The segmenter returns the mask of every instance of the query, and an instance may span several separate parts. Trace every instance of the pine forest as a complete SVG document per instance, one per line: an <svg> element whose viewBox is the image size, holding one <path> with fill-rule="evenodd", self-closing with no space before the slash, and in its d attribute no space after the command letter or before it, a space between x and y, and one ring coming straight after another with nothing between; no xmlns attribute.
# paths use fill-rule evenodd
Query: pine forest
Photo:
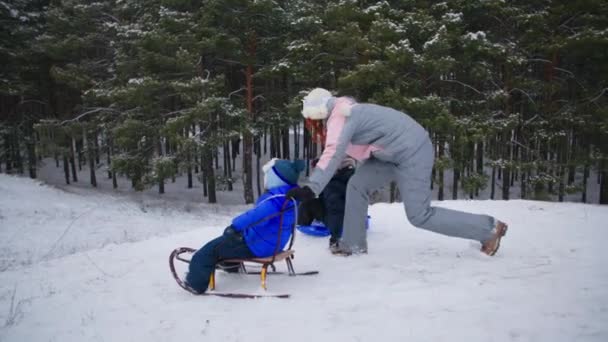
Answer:
<svg viewBox="0 0 608 342"><path fill-rule="evenodd" d="M52 163L68 184L77 182L96 187L102 177L116 185L122 179L137 191L153 189L162 194L177 177L185 177L189 188L200 193L200 201L216 203L218 191L239 191L244 203L252 203L261 193L260 169L268 157L314 159L322 150L305 126L301 113L303 95L318 86L361 102L381 104L408 113L430 132L435 148L435 165L432 176L435 200L464 198L523 199L584 202L608 204L608 2L600 0L471 0L437 1L197 0L54 0L50 1L2 0L0 10L0 172L38 177L41 163ZM393 184L390 188L390 200L399 200ZM87 169L87 178L78 177L77 169Z"/></svg>

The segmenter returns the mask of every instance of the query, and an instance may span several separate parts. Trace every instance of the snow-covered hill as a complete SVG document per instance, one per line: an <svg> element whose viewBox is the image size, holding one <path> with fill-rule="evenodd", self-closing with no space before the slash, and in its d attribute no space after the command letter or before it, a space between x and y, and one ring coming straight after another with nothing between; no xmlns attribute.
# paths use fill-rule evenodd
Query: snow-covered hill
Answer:
<svg viewBox="0 0 608 342"><path fill-rule="evenodd" d="M480 254L478 243L445 237L412 228L406 221L401 204L377 204L370 207L369 255L344 258L329 255L326 240L298 234L296 241L296 271L320 270L319 276L294 278L277 276L269 277L269 293L292 293L292 299L241 300L193 296L178 288L168 272L167 256L176 246L198 246L217 235L244 206L218 206L195 204L158 204L130 198L84 191L69 193L27 179L0 175L0 341L268 341L272 340L313 341L608 341L608 261L603 246L608 237L608 206L522 201L445 201L436 205L492 214L511 224L500 252L493 258ZM256 276L218 274L218 290L261 293Z"/></svg>

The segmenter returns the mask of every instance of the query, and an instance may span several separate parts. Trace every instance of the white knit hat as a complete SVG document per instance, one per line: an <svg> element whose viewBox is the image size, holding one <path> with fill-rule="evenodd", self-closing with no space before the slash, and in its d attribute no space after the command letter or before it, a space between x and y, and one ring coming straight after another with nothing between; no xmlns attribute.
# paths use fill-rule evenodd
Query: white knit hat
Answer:
<svg viewBox="0 0 608 342"><path fill-rule="evenodd" d="M303 100L303 108L302 113L305 118L315 120L321 120L327 118L329 114L327 107L327 102L331 99L332 95L328 90L321 88L316 88L311 90L307 96Z"/></svg>

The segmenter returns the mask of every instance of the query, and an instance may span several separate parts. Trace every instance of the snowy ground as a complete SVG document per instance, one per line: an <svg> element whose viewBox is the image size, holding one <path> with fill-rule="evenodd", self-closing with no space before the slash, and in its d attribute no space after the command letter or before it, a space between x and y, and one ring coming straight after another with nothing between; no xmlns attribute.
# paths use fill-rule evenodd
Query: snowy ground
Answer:
<svg viewBox="0 0 608 342"><path fill-rule="evenodd" d="M370 207L369 255L345 258L330 256L326 240L298 234L296 242L296 271L319 270L319 276L294 278L270 276L269 293L290 293L293 298L245 300L193 296L178 288L168 272L167 256L175 246L198 246L217 235L244 206L216 206L187 202L159 202L80 189L71 193L25 179L0 174L0 341L264 341L286 339L293 341L608 341L608 261L602 248L608 237L608 206L524 201L445 201L437 205L494 215L510 223L510 229L497 256L491 258L480 254L478 243L448 238L419 230L407 225L401 204L377 204ZM257 293L262 292L255 276L218 274L218 290Z"/></svg>

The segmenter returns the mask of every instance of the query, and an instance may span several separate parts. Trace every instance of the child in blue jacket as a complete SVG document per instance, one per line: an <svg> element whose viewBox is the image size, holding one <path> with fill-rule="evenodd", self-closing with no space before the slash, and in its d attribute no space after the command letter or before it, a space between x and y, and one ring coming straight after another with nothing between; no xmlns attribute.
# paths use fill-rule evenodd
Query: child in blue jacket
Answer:
<svg viewBox="0 0 608 342"><path fill-rule="evenodd" d="M210 277L217 264L226 259L241 258L267 257L273 255L276 249L279 238L279 223L281 219L280 211L284 209L279 250L283 249L291 237L291 229L295 220L295 211L294 204L289 203L283 208L284 203L287 199L285 195L288 191L297 186L297 182L300 173L305 167L305 163L301 160L293 161L278 159L273 159L263 166L265 192L257 201L255 207L234 218L231 225L225 229L221 236L207 243L194 254L189 265L189 271L186 277L186 282L195 292L202 293L207 290Z"/></svg>

